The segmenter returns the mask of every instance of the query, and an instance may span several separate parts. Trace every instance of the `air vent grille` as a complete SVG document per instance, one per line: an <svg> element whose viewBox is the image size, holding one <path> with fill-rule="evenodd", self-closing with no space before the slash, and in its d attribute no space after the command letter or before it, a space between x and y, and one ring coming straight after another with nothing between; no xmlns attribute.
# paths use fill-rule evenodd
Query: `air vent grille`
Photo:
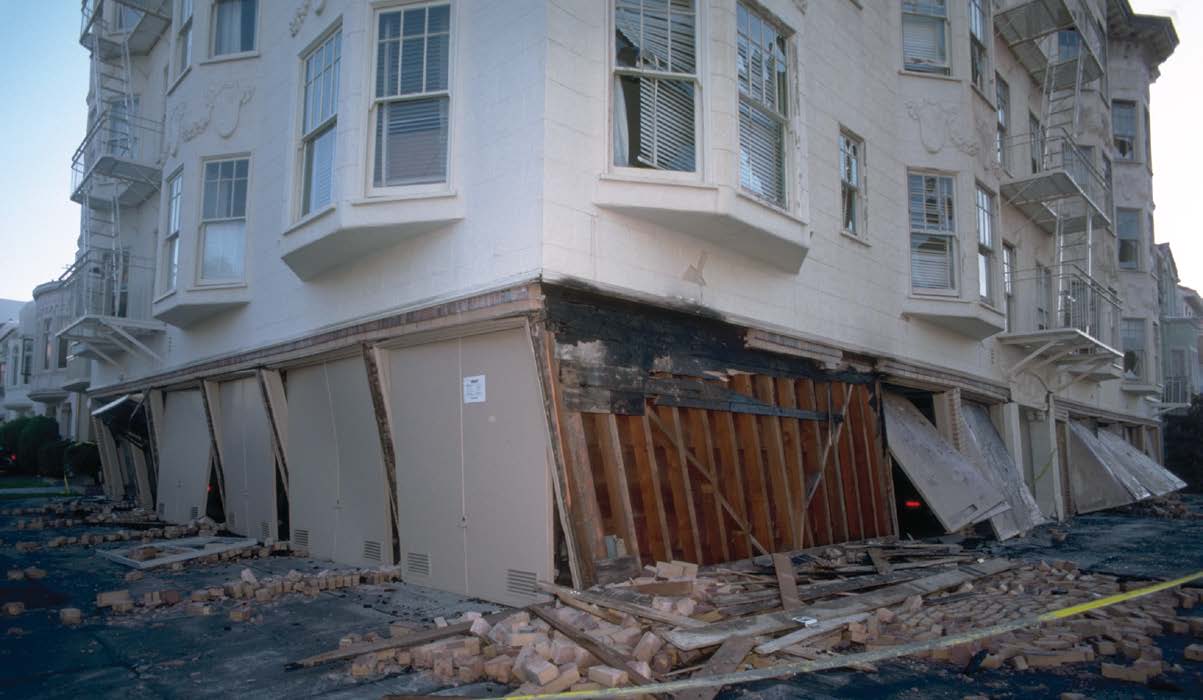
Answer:
<svg viewBox="0 0 1203 700"><path fill-rule="evenodd" d="M199 507L193 505L190 509L190 519L195 520L199 518Z"/></svg>
<svg viewBox="0 0 1203 700"><path fill-rule="evenodd" d="M512 594L516 595L533 597L537 595L537 590L536 585L537 575L533 572L509 569L511 570L507 570L506 585L506 590Z"/></svg>
<svg viewBox="0 0 1203 700"><path fill-rule="evenodd" d="M406 573L421 576L430 576L431 570L431 564L429 555L424 553L407 552L406 557Z"/></svg>
<svg viewBox="0 0 1203 700"><path fill-rule="evenodd" d="M379 562L381 561L382 549L380 542L372 541L364 541L363 546L363 558L373 561Z"/></svg>
<svg viewBox="0 0 1203 700"><path fill-rule="evenodd" d="M310 532L306 529L293 529L291 543L296 546L303 547L309 547L309 538Z"/></svg>
<svg viewBox="0 0 1203 700"><path fill-rule="evenodd" d="M261 539L264 543L271 538L271 529L269 523L266 521L261 521L260 526L260 531Z"/></svg>

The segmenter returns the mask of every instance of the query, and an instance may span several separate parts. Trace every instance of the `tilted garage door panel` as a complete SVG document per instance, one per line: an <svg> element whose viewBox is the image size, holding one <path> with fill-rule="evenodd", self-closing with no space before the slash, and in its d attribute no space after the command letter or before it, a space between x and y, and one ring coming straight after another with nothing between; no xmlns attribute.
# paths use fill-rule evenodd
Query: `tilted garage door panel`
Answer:
<svg viewBox="0 0 1203 700"><path fill-rule="evenodd" d="M205 509L210 468L210 441L200 390L166 392L161 437L159 475L159 500L164 521L182 523L205 514Z"/></svg>
<svg viewBox="0 0 1203 700"><path fill-rule="evenodd" d="M529 336L522 330L514 330L469 337L462 339L462 377L483 377L485 401L463 403L464 488L467 518L468 592L472 596L522 607L542 598L535 590L534 580L551 580L551 492L546 421Z"/></svg>
<svg viewBox="0 0 1203 700"><path fill-rule="evenodd" d="M387 481L385 477L380 439L363 359L357 357L328 363L327 372L337 444L339 509L337 538L334 547L334 561L364 566L392 563Z"/></svg>
<svg viewBox="0 0 1203 700"><path fill-rule="evenodd" d="M461 593L467 593L465 562L465 534L463 528L462 466L460 436L460 403L459 340L453 340L391 351L388 355L392 435L394 440L396 455L401 560L405 581Z"/></svg>
<svg viewBox="0 0 1203 700"><path fill-rule="evenodd" d="M268 420L257 382L253 377L220 384L223 471L226 483L227 523L231 512L235 513L230 529L238 534L263 539L276 537L276 518L275 463L270 441Z"/></svg>
<svg viewBox="0 0 1203 700"><path fill-rule="evenodd" d="M338 513L336 508L338 491L337 450L325 364L288 370L286 381L288 435L290 520L292 545L307 547L312 557L332 559Z"/></svg>
<svg viewBox="0 0 1203 700"><path fill-rule="evenodd" d="M1077 513L1085 513L1112 508L1147 498L1149 494L1132 475L1115 462L1115 458L1089 427L1078 421L1069 421L1069 483L1072 497Z"/></svg>

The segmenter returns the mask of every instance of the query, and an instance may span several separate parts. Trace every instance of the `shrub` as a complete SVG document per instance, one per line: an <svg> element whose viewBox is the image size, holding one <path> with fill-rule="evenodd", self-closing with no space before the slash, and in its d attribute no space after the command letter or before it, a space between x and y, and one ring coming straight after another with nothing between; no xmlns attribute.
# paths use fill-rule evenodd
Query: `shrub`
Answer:
<svg viewBox="0 0 1203 700"><path fill-rule="evenodd" d="M64 452L64 465L76 475L96 477L101 468L99 451L96 443L84 442L77 442L69 445Z"/></svg>
<svg viewBox="0 0 1203 700"><path fill-rule="evenodd" d="M64 464L65 450L71 443L66 440L56 440L42 445L37 452L38 473L43 476L55 478L62 478L64 471Z"/></svg>
<svg viewBox="0 0 1203 700"><path fill-rule="evenodd" d="M21 431L17 447L17 465L19 470L29 473L36 472L38 464L38 451L47 443L59 440L58 425L54 419L42 416L30 417Z"/></svg>
<svg viewBox="0 0 1203 700"><path fill-rule="evenodd" d="M1168 417L1165 433L1166 466L1188 484L1188 491L1203 491L1203 395L1195 395L1186 415L1172 415Z"/></svg>
<svg viewBox="0 0 1203 700"><path fill-rule="evenodd" d="M20 417L0 424L0 448L7 452L16 454L17 449L21 432L30 419L27 417Z"/></svg>

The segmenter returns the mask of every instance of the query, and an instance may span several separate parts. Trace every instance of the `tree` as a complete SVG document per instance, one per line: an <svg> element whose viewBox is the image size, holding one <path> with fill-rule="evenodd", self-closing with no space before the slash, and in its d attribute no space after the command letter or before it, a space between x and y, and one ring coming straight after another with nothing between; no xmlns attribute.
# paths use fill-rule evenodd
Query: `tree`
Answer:
<svg viewBox="0 0 1203 700"><path fill-rule="evenodd" d="M1195 395L1185 415L1169 416L1165 432L1166 466L1186 482L1188 491L1203 491L1203 395Z"/></svg>
<svg viewBox="0 0 1203 700"><path fill-rule="evenodd" d="M53 419L43 416L35 416L30 418L21 430L17 445L17 466L22 472L35 473L38 467L38 453L42 446L59 439L58 423Z"/></svg>

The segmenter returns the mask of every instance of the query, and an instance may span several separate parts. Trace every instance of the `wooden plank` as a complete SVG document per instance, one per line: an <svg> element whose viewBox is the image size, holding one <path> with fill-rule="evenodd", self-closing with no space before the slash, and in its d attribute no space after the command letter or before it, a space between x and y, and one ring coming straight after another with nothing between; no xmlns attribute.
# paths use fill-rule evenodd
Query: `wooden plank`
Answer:
<svg viewBox="0 0 1203 700"><path fill-rule="evenodd" d="M717 645L732 637L771 634L796 627L793 617L803 615L814 617L820 621L873 610L902 602L912 595L924 595L955 587L982 577L999 573L1013 567L1015 563L1005 559L992 559L981 563L962 567L926 577L894 585L864 594L804 607L794 611L772 613L723 621L699 628L670 630L664 633L664 638L679 649L690 650Z"/></svg>
<svg viewBox="0 0 1203 700"><path fill-rule="evenodd" d="M211 450L210 464L212 469L216 474L219 496L224 512L228 506L225 496L225 483L221 449L221 431L219 386L216 381L203 380L201 384L201 396L210 440Z"/></svg>
<svg viewBox="0 0 1203 700"><path fill-rule="evenodd" d="M847 511L847 502L842 476L839 469L837 453L838 440L844 423L828 423L826 437L820 458L823 468L818 476L819 482L827 486L835 541L843 542L851 540ZM831 410L831 384L827 382L815 383L815 395L817 404L829 411Z"/></svg>
<svg viewBox="0 0 1203 700"><path fill-rule="evenodd" d="M590 585L594 582L593 561L605 555L604 531L581 413L564 413L557 404L565 464L566 489L565 504L577 536L577 543L580 550L581 578Z"/></svg>
<svg viewBox="0 0 1203 700"><path fill-rule="evenodd" d="M349 645L332 651L308 657L286 664L285 670L293 670L311 667L352 658L363 654L395 649L414 647L452 637L470 633L471 622L464 622L437 628L416 632L403 636ZM484 616L485 621L494 624L512 615L514 610L505 610Z"/></svg>
<svg viewBox="0 0 1203 700"><path fill-rule="evenodd" d="M779 590L779 594L783 610L789 611L801 607L801 601L798 595L798 588L793 564L791 559L788 555L781 553L774 553L772 557Z"/></svg>
<svg viewBox="0 0 1203 700"><path fill-rule="evenodd" d="M284 497L288 497L289 481L287 450L287 405L282 375L278 370L261 368L255 373L270 430L269 434L275 461L276 471L284 491Z"/></svg>
<svg viewBox="0 0 1203 700"><path fill-rule="evenodd" d="M866 535L861 497L861 489L854 456L852 441L853 431L845 415L845 419L837 428L837 434L835 454L836 458L836 467L839 471L844 493L844 505L848 518L850 540L864 540ZM833 384L828 387L832 409L844 414L850 400L853 384Z"/></svg>
<svg viewBox="0 0 1203 700"><path fill-rule="evenodd" d="M829 490L819 477L824 469L821 455L826 425L815 423L802 424L804 453L807 464L804 501L811 514L811 528L815 545L833 543L834 537ZM816 404L812 379L802 379L797 381L797 400L801 408L814 408ZM817 485L815 490L810 489L812 483Z"/></svg>
<svg viewBox="0 0 1203 700"><path fill-rule="evenodd" d="M701 508L706 526L707 541L712 562L730 562L731 557L730 543L727 538L727 518L723 517L722 493L719 493L717 486L704 481L699 488L701 495ZM688 409L685 416L689 426L689 439L688 444L703 463L703 469L708 474L719 474L715 462L715 440L710 430L710 418L704 410ZM681 463L689 462L685 455L685 446L681 445ZM672 409L677 416L677 422L680 423L680 411Z"/></svg>
<svg viewBox="0 0 1203 700"><path fill-rule="evenodd" d="M870 574L798 586L796 594L799 599L805 601L896 583L912 580L920 576L921 571L914 570L910 571L896 571L888 575ZM766 600L779 600L779 593L770 589L766 589L747 593L713 597L712 601L718 607L725 608L730 606Z"/></svg>
<svg viewBox="0 0 1203 700"><path fill-rule="evenodd" d="M822 621L818 624L811 627L805 627L773 640L761 644L755 647L756 654L766 655L778 652L785 648L801 642L828 634L841 629L851 623L862 621L868 618L868 613L856 613Z"/></svg>
<svg viewBox="0 0 1203 700"><path fill-rule="evenodd" d="M876 475L876 468L872 457L873 445L870 440L866 423L874 419L867 405L867 388L863 386L855 386L850 404L846 409L846 415L851 422L854 451L858 472L861 476L861 501L865 525L869 530L868 536L879 537L887 534L884 515Z"/></svg>
<svg viewBox="0 0 1203 700"><path fill-rule="evenodd" d="M381 351L377 348L364 344L361 348L382 456L382 466L388 491L388 496L391 545L394 561L400 561L400 546L398 492L396 472L396 458L391 426L388 379L386 373L388 364L381 356Z"/></svg>
<svg viewBox="0 0 1203 700"><path fill-rule="evenodd" d="M883 443L881 427L884 419L881 408L882 386L880 380L872 386L872 396L868 394L870 388L866 386L866 406L873 419L865 424L872 445L871 458L873 459L884 508L887 515L888 535L898 536L899 532L893 477L892 463ZM877 406L875 410L872 401L875 397Z"/></svg>
<svg viewBox="0 0 1203 700"><path fill-rule="evenodd" d="M799 545L796 541L797 527L786 462L782 419L774 416L763 416L758 418L760 429L768 459L768 471L771 496L774 507L778 549L791 549ZM753 379L755 395L762 401L772 404L776 403L775 384L772 377L765 375L758 375Z"/></svg>
<svg viewBox="0 0 1203 700"><path fill-rule="evenodd" d="M674 557L672 532L669 527L664 505L659 463L656 457L654 445L651 438L651 431L646 414L639 416L624 416L634 454L636 478L642 498L647 534L653 556L663 561L671 561Z"/></svg>
<svg viewBox="0 0 1203 700"><path fill-rule="evenodd" d="M633 510L630 498L630 490L616 418L614 414L592 414L599 442L605 476L614 522L624 540L628 553L637 559L642 560Z"/></svg>
<svg viewBox="0 0 1203 700"><path fill-rule="evenodd" d="M673 500L673 509L679 539L684 558L692 557L694 563L704 563L702 538L699 528L692 482L684 450L686 444L679 409L667 407L649 408L649 411L655 410L674 433L674 442L665 449L668 479ZM651 442L655 444L655 431L650 430L650 426L645 415L644 420Z"/></svg>
<svg viewBox="0 0 1203 700"><path fill-rule="evenodd" d="M137 446L127 441L126 445L133 459L140 506L149 512L155 512L155 497L151 489L148 467L144 451Z"/></svg>
<svg viewBox="0 0 1203 700"><path fill-rule="evenodd" d="M146 392L150 428L149 433L152 450L152 462L150 466L155 477L154 482L158 485L159 453L161 442L161 428L164 417L165 405L163 391L159 389L151 389Z"/></svg>
<svg viewBox="0 0 1203 700"><path fill-rule="evenodd" d="M541 605L537 605L526 608L530 613L546 622L550 626L589 652L605 665L626 671L632 682L637 685L649 685L653 680L639 673L630 665L635 659L616 650L611 646L600 644L580 630L564 622L550 610Z"/></svg>
<svg viewBox="0 0 1203 700"><path fill-rule="evenodd" d="M716 490L721 504L731 518L742 528L746 531L748 527L748 523L740 517L733 506L718 490L718 485L715 479L715 475L705 470L700 461L688 449L684 450L687 461L699 471ZM675 439L655 413L649 415L654 425L671 440ZM753 547L763 554L769 554L768 550L750 533L749 538Z"/></svg>
<svg viewBox="0 0 1203 700"><path fill-rule="evenodd" d="M569 597L587 603L641 618L677 627L693 629L705 627L706 623L675 613L665 612L639 604L585 591L577 591L540 580L536 585L541 591L561 597Z"/></svg>
<svg viewBox="0 0 1203 700"><path fill-rule="evenodd" d="M869 548L868 555L874 568L878 574L885 575L890 574L894 569L883 554L882 550L877 548Z"/></svg>
<svg viewBox="0 0 1203 700"><path fill-rule="evenodd" d="M755 640L751 637L733 637L723 642L702 668L695 672L691 678L701 678L729 673L737 670L755 644ZM723 688L719 684L712 687L697 688L678 693L673 696L676 700L713 700Z"/></svg>
<svg viewBox="0 0 1203 700"><path fill-rule="evenodd" d="M742 559L752 555L753 549L751 542L754 536L747 522L747 504L744 492L743 470L739 457L739 450L733 415L726 412L713 412L707 416L712 420L713 434L718 450L720 468L714 486L719 495L726 498L734 507L733 518L741 530L734 533L735 554Z"/></svg>
<svg viewBox="0 0 1203 700"><path fill-rule="evenodd" d="M768 496L768 492L760 434L755 416L747 414L735 414L734 419L740 449L739 453L743 467L751 523L755 537L771 550L776 549ZM751 378L743 374L732 377L732 383L736 390L751 396Z"/></svg>
<svg viewBox="0 0 1203 700"><path fill-rule="evenodd" d="M795 546L804 547L813 545L812 533L807 528L808 510L806 506L805 486L804 454L800 420L782 419L784 447L791 502L794 510L796 531L793 539ZM796 408L797 404L795 385L792 380L780 377L775 380L775 393L778 403L784 407Z"/></svg>

